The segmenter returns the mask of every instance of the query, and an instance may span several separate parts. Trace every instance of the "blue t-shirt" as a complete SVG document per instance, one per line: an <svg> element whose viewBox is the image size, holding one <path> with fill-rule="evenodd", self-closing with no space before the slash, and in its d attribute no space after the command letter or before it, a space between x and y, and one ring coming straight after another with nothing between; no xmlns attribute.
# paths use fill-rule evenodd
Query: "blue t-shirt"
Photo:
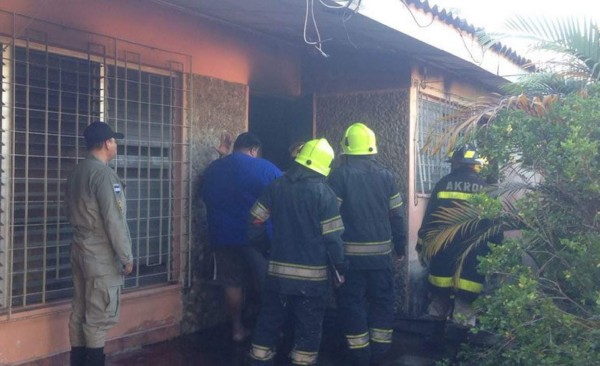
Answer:
<svg viewBox="0 0 600 366"><path fill-rule="evenodd" d="M249 212L252 206L261 194L266 186L282 175L281 171L273 164L265 159L257 158L238 152L217 160L210 164L205 173L201 190L201 195L207 207L208 230L210 241L213 246L239 246L248 245L247 230Z"/></svg>

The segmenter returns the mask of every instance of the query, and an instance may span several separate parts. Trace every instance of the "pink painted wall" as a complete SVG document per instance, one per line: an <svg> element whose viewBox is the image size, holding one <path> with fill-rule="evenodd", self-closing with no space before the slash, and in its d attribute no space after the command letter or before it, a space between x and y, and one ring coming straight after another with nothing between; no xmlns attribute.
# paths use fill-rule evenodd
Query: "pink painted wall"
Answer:
<svg viewBox="0 0 600 366"><path fill-rule="evenodd" d="M145 45L191 55L193 73L248 85L259 90L268 91L272 94L295 95L300 94L300 70L298 54L293 48L283 45L272 47L274 41L262 39L241 30L234 30L189 14L145 0L52 0L48 1L32 0L3 0L0 4L2 10L58 23L89 32L93 32Z"/></svg>
<svg viewBox="0 0 600 366"><path fill-rule="evenodd" d="M294 49L284 45L272 47L273 41L265 41L243 31L228 29L218 24L171 9L160 6L150 1L134 0L0 0L1 21L11 20L11 13L32 17L41 20L66 26L65 31L53 26L42 30L79 51L86 43L103 37L84 35L80 32L67 32L70 28L103 35L145 46L148 54L148 47L154 47L191 56L191 73L250 86L253 90L266 91L273 95L291 96L300 94L300 71L299 58ZM69 302L62 302L34 309L11 314L0 314L0 365L17 364L56 356L69 350L68 332ZM110 352L164 340L179 335L183 309L181 289L179 285L134 291L124 296L120 323L109 333L110 341L105 349ZM15 29L18 36L25 26L45 27L36 22L30 24L22 20ZM144 57L159 57L158 52L154 55L144 54ZM55 364L63 364L64 358Z"/></svg>
<svg viewBox="0 0 600 366"><path fill-rule="evenodd" d="M50 306L17 313L0 315L0 365L9 365L22 363L56 355L70 350L68 331L68 321L70 313L70 302L64 302ZM122 307L119 324L109 331L106 351L110 353L117 350L145 343L151 337L139 338L139 333L159 333L152 336L154 342L170 338L176 335L172 329L179 329L178 325L182 317L181 286L165 286L132 292L124 295L122 299ZM127 340L128 338L137 339L137 344Z"/></svg>

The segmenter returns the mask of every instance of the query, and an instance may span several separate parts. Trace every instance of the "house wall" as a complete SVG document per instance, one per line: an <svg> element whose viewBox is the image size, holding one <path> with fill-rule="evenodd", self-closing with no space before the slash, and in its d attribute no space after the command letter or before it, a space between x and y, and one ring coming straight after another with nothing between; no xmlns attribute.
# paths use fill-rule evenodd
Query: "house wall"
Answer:
<svg viewBox="0 0 600 366"><path fill-rule="evenodd" d="M408 148L410 155L408 165L407 210L409 224L408 229L407 271L408 275L406 283L408 296L406 304L408 315L412 317L418 317L425 311L427 300L427 272L419 262L417 253L415 249L419 230L430 196L417 193L416 188L416 161L418 152L415 147L418 107L417 103L418 93L424 93L440 99L461 102L467 99L473 100L478 99L482 101L486 99L490 92L480 85L465 83L463 78L459 75L452 75L434 66L415 65L411 70L409 133Z"/></svg>
<svg viewBox="0 0 600 366"><path fill-rule="evenodd" d="M435 70L423 71L412 67L404 58L360 53L350 55L332 52L328 59L321 58L303 59L296 48L273 41L265 42L256 34L209 21L146 1L138 0L55 0L42 2L34 0L3 0L0 4L0 11L25 15L65 26L64 39L82 49L93 37L82 39L67 30L77 29L139 44L146 48L155 47L190 57L190 71L192 76L188 101L191 105L191 147L193 236L190 256L191 262L192 286L183 290L180 285L163 286L129 293L124 296L121 322L109 334L108 352L162 340L222 321L224 317L219 290L206 282L206 238L204 210L195 190L202 171L217 155L213 150L223 129L235 134L247 129L249 89L271 95L292 97L315 93L315 116L316 136L325 136L339 154L339 143L346 127L356 121L365 122L376 132L379 143L379 159L394 171L400 191L405 195L410 235L408 258L397 279L399 294L397 306L404 313L410 312L411 305L406 302L415 295L406 289L409 273L419 273L413 248L427 198L414 195L414 153L413 136L416 120L416 89L422 80L434 90L446 91L450 94L477 95L485 91L474 87L462 85L457 79ZM64 302L36 310L0 316L0 364L13 364L55 355L58 360L69 349L67 331L69 304ZM14 26L14 32L22 32L28 22L22 22ZM150 59L158 56L148 52L141 56Z"/></svg>
<svg viewBox="0 0 600 366"><path fill-rule="evenodd" d="M0 6L1 10L61 24L65 26L121 39L147 46L153 46L175 52L192 55L192 71L197 74L209 76L227 81L249 85L258 90L268 90L271 94L296 95L300 94L300 68L297 62L298 56L296 49L284 44L274 44L274 41L266 42L251 31L234 29L170 8L145 0L79 0L75 1L69 0L38 1L34 0L3 0Z"/></svg>
<svg viewBox="0 0 600 366"><path fill-rule="evenodd" d="M150 51L153 46L191 59L189 72L193 74L188 90L193 91L186 98L191 107L188 117L191 123L191 165L194 188L201 171L218 156L214 150L222 131L226 130L234 134L247 130L248 94L249 87L276 95L291 96L300 94L300 73L295 49L270 41L269 47L254 34L229 28L146 1L94 0L55 0L42 2L31 0L5 0L0 3L0 11L3 21L15 22L7 37L21 38L27 26L45 32L54 43L71 45L75 51L85 51L88 42L106 45L109 56L113 51L107 39L125 40L134 52L151 65L160 64L162 56ZM121 320L109 333L106 349L108 353L164 340L224 320L222 301L218 289L207 285L204 274L205 222L204 211L193 188L193 235L190 256L192 268L182 268L178 278L185 278L187 270L191 270L193 286L183 289L180 284L131 291L123 296ZM42 306L35 310L27 310L0 315L0 365L31 363L43 358L54 364L67 364L69 302L65 301ZM33 17L35 21L19 16L14 18L13 13ZM45 21L61 25L43 25Z"/></svg>
<svg viewBox="0 0 600 366"><path fill-rule="evenodd" d="M368 91L342 94L324 95L318 95L316 105L316 118L317 124L316 137L326 137L339 157L341 151L340 142L347 127L354 122L363 122L375 132L377 138L378 150L377 159L391 169L394 174L399 189L402 195L406 196L408 181L408 167L409 153L408 148L409 94L407 89L398 89L396 90ZM401 313L406 313L405 300L407 296L405 285L407 274L407 268L404 264L396 273L396 308Z"/></svg>
<svg viewBox="0 0 600 366"><path fill-rule="evenodd" d="M403 57L396 55L392 56L363 50L355 53L334 50L329 57L310 58L304 61L302 71L302 87L303 93L332 94L340 94L359 91L388 90L409 87L411 67L409 61Z"/></svg>
<svg viewBox="0 0 600 366"><path fill-rule="evenodd" d="M62 365L68 364L68 354L64 353L70 349L67 326L70 313L70 302L66 301L41 308L17 313L0 315L0 365L30 364L35 365L37 360L50 357L49 364ZM109 331L106 352L110 353L137 346L157 342L177 336L179 332L179 323L182 317L181 294L181 286L173 285L146 289L123 294L121 304L121 322Z"/></svg>
<svg viewBox="0 0 600 366"><path fill-rule="evenodd" d="M227 131L236 136L240 133L246 131L248 126L248 110L249 90L247 85L239 84L204 76L194 75L192 99L193 107L191 118L194 123L194 128L192 132L192 174L194 178L192 192L192 244L191 263L192 277L191 286L184 295L184 316L182 324L182 332L187 333L217 324L226 320L220 287L211 285L208 272L211 268L208 247L206 216L206 210L198 191L198 187L202 177L202 173L211 162L219 157L214 147L218 146L220 136L223 131Z"/></svg>

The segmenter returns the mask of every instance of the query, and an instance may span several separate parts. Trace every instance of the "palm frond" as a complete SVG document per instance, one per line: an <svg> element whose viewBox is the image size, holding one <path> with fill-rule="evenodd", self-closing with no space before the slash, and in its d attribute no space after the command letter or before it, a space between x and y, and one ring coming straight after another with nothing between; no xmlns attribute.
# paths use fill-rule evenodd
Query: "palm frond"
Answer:
<svg viewBox="0 0 600 366"><path fill-rule="evenodd" d="M585 80L598 80L600 76L600 31L595 20L583 17L567 17L557 18L516 16L506 21L506 26L509 31L515 32L534 42L533 49L540 51L548 51L556 54L557 61L548 60L547 65L554 65L554 72L563 74L570 77L585 78Z"/></svg>
<svg viewBox="0 0 600 366"><path fill-rule="evenodd" d="M581 73L573 74L573 78L565 74L559 74L552 72L544 71L542 72L528 74L520 78L519 82L503 85L502 90L511 95L536 95L540 96L559 95L566 95L580 90L588 84L581 79Z"/></svg>
<svg viewBox="0 0 600 366"><path fill-rule="evenodd" d="M461 135L463 140L470 138L480 125L480 121L485 120L488 127L492 123L499 113L508 109L520 110L532 116L543 116L552 108L554 104L560 101L560 95L554 94L530 97L525 94L521 94L514 96L500 96L496 95L496 100L489 97L478 99L458 110L454 113L444 118L444 121L451 120L459 121L454 124L447 127L447 133L443 135L429 135L424 145L423 150L431 155L434 155L445 149L445 151L452 151Z"/></svg>
<svg viewBox="0 0 600 366"><path fill-rule="evenodd" d="M479 211L470 204L460 202L456 202L452 207L443 207L437 212L433 214L434 219L431 224L435 224L435 229L429 230L425 237L426 246L425 250L425 254L428 258L434 255L455 239L457 235L464 237L476 229L480 221Z"/></svg>
<svg viewBox="0 0 600 366"><path fill-rule="evenodd" d="M511 230L523 228L524 224L521 220L516 207L510 202L504 202L504 210L500 217L492 218L488 218L482 217L480 209L467 202L456 202L450 207L443 207L437 212L431 215L435 218L431 222L435 228L428 231L425 235L424 239L427 244L424 249L425 256L429 258L436 254L450 243L454 241L457 236L461 237L464 248L468 248L492 241L506 230Z"/></svg>

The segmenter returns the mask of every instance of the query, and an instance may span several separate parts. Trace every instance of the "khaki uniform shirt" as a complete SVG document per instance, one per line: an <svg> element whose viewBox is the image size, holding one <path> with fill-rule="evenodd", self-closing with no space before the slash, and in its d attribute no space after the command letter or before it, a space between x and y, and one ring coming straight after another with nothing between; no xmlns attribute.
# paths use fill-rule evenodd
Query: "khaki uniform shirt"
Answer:
<svg viewBox="0 0 600 366"><path fill-rule="evenodd" d="M120 275L122 271L122 266L133 261L130 232L126 220L126 203L123 184L115 171L90 154L87 158L76 166L69 176L66 190L65 201L67 208L67 215L73 227L73 240L72 251L81 261L85 278Z"/></svg>

